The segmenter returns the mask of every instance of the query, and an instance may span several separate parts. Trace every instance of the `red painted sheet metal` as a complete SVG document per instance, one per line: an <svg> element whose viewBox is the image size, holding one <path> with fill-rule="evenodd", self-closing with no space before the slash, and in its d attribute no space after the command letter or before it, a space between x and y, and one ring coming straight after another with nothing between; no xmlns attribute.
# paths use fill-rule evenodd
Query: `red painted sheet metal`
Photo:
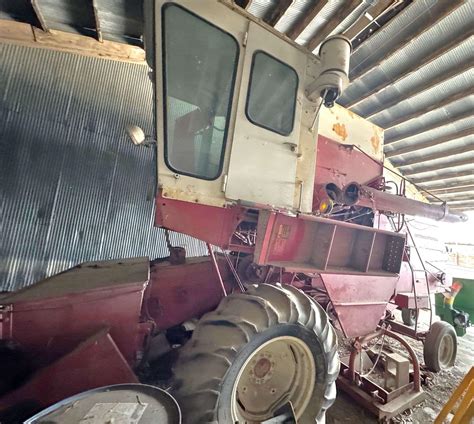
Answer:
<svg viewBox="0 0 474 424"><path fill-rule="evenodd" d="M342 144L323 136L319 135L318 138L316 168L315 187L332 182L342 188L347 184L353 182L357 182L360 184L367 184L379 178L383 175L383 168L382 163L376 161L355 148L354 146Z"/></svg>
<svg viewBox="0 0 474 424"><path fill-rule="evenodd" d="M186 234L225 249L229 246L232 236L236 228L242 219L245 209L237 206L228 208L211 206L171 199L162 197L161 192L156 195L156 206L155 225L164 227L168 229Z"/></svg>
<svg viewBox="0 0 474 424"><path fill-rule="evenodd" d="M24 385L0 399L0 412L12 407L20 402L33 401L39 410L51 405L65 398L87 390L107 385L125 383L138 383L138 379L114 342L107 329L102 329L84 340L71 351L47 366L34 373Z"/></svg>
<svg viewBox="0 0 474 424"><path fill-rule="evenodd" d="M451 286L451 278L447 276L447 281L442 285L433 273L427 273L426 277L424 270L414 270L414 279L408 262L403 262L400 272L400 278L397 284L396 289L397 294L393 302L400 308L415 308L416 305L420 308L425 308L429 307L429 302L427 282L426 279L427 278L430 290L431 293L444 292L446 288ZM416 291L417 297L417 302L415 302L414 292ZM417 289L413 290L413 281Z"/></svg>
<svg viewBox="0 0 474 424"><path fill-rule="evenodd" d="M299 255L300 250L304 253L309 246L309 240L305 244L304 236L306 229L306 224L304 220L292 216L271 212L264 211L260 212L257 233L257 240L255 254L255 263L265 265L275 262L290 261L296 260L300 256L306 255Z"/></svg>
<svg viewBox="0 0 474 424"><path fill-rule="evenodd" d="M416 300L415 299L414 293L410 292L405 293L400 293L395 296L394 303L400 308L408 308L412 309L421 308L429 308L429 300L428 295L425 294L421 295L417 293Z"/></svg>
<svg viewBox="0 0 474 424"><path fill-rule="evenodd" d="M355 337L365 335L375 330L381 318L384 316L387 303L395 293L395 288L398 280L397 276L393 277L371 276L343 275L333 274L321 274L322 280L330 298L342 329L346 337Z"/></svg>
<svg viewBox="0 0 474 424"><path fill-rule="evenodd" d="M162 330L199 316L215 308L223 296L222 289L217 274L209 257L202 258L188 258L185 264L179 265L172 265L167 262L159 262L151 265L150 283L145 295L145 306L147 314L154 320L158 328ZM228 292L231 290L230 278L230 272L224 260L218 257L219 268Z"/></svg>
<svg viewBox="0 0 474 424"><path fill-rule="evenodd" d="M34 358L36 369L49 363L68 352L82 340L104 326L110 327L110 333L126 360L133 366L141 356L147 334L151 330L151 326L141 322L141 314L143 295L148 282L148 260L144 257L136 260L110 261L81 265L2 299L3 310L0 323L2 339L15 341Z"/></svg>
<svg viewBox="0 0 474 424"><path fill-rule="evenodd" d="M312 273L320 272L342 274L366 274L377 275L386 274L393 275L399 271L405 242L405 235L335 220L307 215L293 216L281 213L266 211L261 211L259 216L255 254L255 262L260 265L272 265L279 266L289 271Z"/></svg>

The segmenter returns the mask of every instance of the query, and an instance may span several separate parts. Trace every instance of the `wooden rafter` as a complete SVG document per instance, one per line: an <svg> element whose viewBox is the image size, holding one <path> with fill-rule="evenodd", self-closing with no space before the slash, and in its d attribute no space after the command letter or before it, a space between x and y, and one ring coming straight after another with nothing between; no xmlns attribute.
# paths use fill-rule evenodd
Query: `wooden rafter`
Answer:
<svg viewBox="0 0 474 424"><path fill-rule="evenodd" d="M97 0L92 0L93 13L94 15L95 24L97 39L99 42L103 42L103 38L102 33L99 16L98 8L97 4Z"/></svg>
<svg viewBox="0 0 474 424"><path fill-rule="evenodd" d="M275 8L273 8L269 14L264 19L264 21L268 24L272 26L275 26L294 2L294 0L280 0Z"/></svg>
<svg viewBox="0 0 474 424"><path fill-rule="evenodd" d="M37 0L30 0L31 5L37 20L39 24L41 29L46 32L49 32L49 28L47 24L43 14L38 4Z"/></svg>
<svg viewBox="0 0 474 424"><path fill-rule="evenodd" d="M295 40L312 21L321 11L328 2L328 0L317 0L314 4L304 15L286 34L290 39Z"/></svg>
<svg viewBox="0 0 474 424"><path fill-rule="evenodd" d="M244 9L248 9L251 6L252 0L236 0L235 3L239 6Z"/></svg>
<svg viewBox="0 0 474 424"><path fill-rule="evenodd" d="M43 31L28 24L4 20L0 20L0 42L54 50L101 58L134 63L145 65L145 53L143 49L135 46L105 40L101 43L91 37L54 30L46 34Z"/></svg>

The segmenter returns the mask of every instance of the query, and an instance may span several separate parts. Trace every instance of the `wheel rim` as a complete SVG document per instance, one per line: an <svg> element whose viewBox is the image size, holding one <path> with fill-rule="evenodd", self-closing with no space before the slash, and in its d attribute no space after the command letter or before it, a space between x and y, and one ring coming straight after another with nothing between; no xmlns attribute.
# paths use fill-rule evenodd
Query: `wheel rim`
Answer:
<svg viewBox="0 0 474 424"><path fill-rule="evenodd" d="M454 352L454 341L452 337L448 334L447 334L442 337L438 349L438 356L440 365L442 369L446 368L452 365L452 360Z"/></svg>
<svg viewBox="0 0 474 424"><path fill-rule="evenodd" d="M301 340L295 337L283 336L271 340L258 348L246 361L239 372L232 391L232 415L234 421L260 421L271 418L276 410L291 401L297 419L302 415L313 393L316 377L316 370L313 356L308 346Z"/></svg>

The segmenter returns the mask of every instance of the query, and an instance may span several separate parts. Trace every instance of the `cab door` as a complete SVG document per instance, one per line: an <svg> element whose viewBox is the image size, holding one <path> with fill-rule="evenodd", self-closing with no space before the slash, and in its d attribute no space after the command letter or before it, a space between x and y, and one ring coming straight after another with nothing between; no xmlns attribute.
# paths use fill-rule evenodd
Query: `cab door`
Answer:
<svg viewBox="0 0 474 424"><path fill-rule="evenodd" d="M225 206L224 187L234 119L236 98L240 81L242 44L247 28L247 18L232 11L225 3L217 1L180 0L176 1L148 0L144 6L146 29L145 45L147 50L147 59L153 70L156 106L157 168L160 195L165 198L221 207Z"/></svg>
<svg viewBox="0 0 474 424"><path fill-rule="evenodd" d="M301 101L307 56L300 50L254 22L250 21L244 55L243 70L236 115L236 119L225 192L226 198L239 201L269 205L282 208L292 209L300 189L296 181L296 169L299 152L299 141L301 114Z"/></svg>

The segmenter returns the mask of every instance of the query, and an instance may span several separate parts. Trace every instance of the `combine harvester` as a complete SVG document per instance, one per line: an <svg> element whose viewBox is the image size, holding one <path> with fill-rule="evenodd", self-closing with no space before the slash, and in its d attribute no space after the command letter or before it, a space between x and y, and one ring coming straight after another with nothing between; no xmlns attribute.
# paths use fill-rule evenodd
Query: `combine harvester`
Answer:
<svg viewBox="0 0 474 424"><path fill-rule="evenodd" d="M134 143L155 147L157 165L156 226L193 236L207 243L210 256L188 259L183 248L171 246L168 260L130 259L85 263L0 299L0 337L3 341L0 410L6 423L10 417L31 414L84 390L121 383L138 383L137 373L155 336L198 317L192 336L179 351L170 392L178 402L185 423L324 422L326 412L336 398L336 383L381 418L394 416L422 399L418 358L399 332L423 341L426 367L436 371L453 365L456 353L456 334L450 324L435 322L425 333L393 321L390 310L403 307L405 319L411 319L411 310L430 308L429 291L450 289L425 268L420 277L411 264L405 228L395 228L398 217L404 214L454 222L466 220L463 214L405 197L402 189L390 194L391 183L383 177L383 130L335 104L348 82L351 43L342 36L333 36L321 43L319 58L228 1L155 1L145 2L147 60L152 70L156 103L156 137L146 137L138 127L128 129ZM358 362L368 341L377 337L394 338L406 348L410 358L381 351L391 384L377 384L361 372ZM337 338L331 320L352 343L352 352L345 364L339 361ZM161 404L169 408L169 423L178 420L177 406L167 398ZM63 420L48 422L74 422L63 403ZM128 389L147 397L142 386L124 386Z"/></svg>

